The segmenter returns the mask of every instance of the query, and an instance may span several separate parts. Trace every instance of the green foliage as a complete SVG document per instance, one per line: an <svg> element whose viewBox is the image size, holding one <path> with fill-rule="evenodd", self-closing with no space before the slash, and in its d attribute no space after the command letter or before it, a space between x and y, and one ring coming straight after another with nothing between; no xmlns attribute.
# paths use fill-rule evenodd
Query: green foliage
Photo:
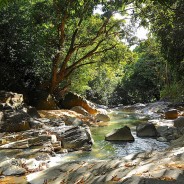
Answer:
<svg viewBox="0 0 184 184"><path fill-rule="evenodd" d="M139 102L147 103L156 100L158 100L160 96L160 88L162 83L163 83L162 79L164 74L163 73L164 61L160 54L158 49L158 45L155 43L154 39L149 39L144 42L141 43L135 50L136 54L137 52L138 58L136 62L136 60L130 64L127 64L124 68L124 75L121 81L118 85L116 89L112 98L112 103L117 104L115 103L131 104Z"/></svg>
<svg viewBox="0 0 184 184"><path fill-rule="evenodd" d="M168 85L164 87L164 88L161 92L161 98L172 102L184 102L184 89L183 82L180 82L176 81L178 82L172 83L172 84L168 86Z"/></svg>
<svg viewBox="0 0 184 184"><path fill-rule="evenodd" d="M29 59L34 57L33 52L30 52L31 47L33 46L30 40L31 34L31 29L27 26L31 24L30 19L30 3L26 2L23 7L22 4L11 3L9 7L0 9L0 49L0 58L1 64L0 73L2 74L0 80L0 88L10 90L21 90L21 88L26 86L30 82L34 81L30 81L33 76L33 69L32 71L33 64L32 60Z"/></svg>

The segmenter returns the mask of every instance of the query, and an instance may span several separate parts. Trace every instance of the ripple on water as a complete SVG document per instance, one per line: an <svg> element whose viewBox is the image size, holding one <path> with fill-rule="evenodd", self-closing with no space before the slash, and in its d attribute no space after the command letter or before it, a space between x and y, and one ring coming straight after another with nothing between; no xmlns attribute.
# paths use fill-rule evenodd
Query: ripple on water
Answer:
<svg viewBox="0 0 184 184"><path fill-rule="evenodd" d="M137 153L145 151L158 150L162 150L168 147L168 143L166 143L160 142L155 139L149 138L141 138L137 137L135 131L132 131L134 136L135 140L134 142L124 142L118 141L114 142L106 141L104 139L106 134L110 132L114 129L122 127L126 125L132 128L132 130L135 130L134 126L139 123L144 121L137 118L137 114L131 112L131 113L121 111L118 111L111 113L111 121L110 121L108 126L102 127L95 127L91 128L92 135L95 142L93 146L92 151L88 152L80 152L82 151L67 154L66 156L62 157L65 160L90 160L105 159L109 159L113 157L119 157L126 156L133 153Z"/></svg>

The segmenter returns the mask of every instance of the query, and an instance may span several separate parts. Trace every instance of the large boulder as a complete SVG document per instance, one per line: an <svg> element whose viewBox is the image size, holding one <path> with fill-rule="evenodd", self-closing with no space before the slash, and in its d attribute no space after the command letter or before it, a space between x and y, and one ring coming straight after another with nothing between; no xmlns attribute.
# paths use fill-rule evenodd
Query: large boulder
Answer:
<svg viewBox="0 0 184 184"><path fill-rule="evenodd" d="M130 128L127 126L125 126L119 129L116 129L111 132L105 136L105 140L108 141L134 141L134 137L132 136Z"/></svg>
<svg viewBox="0 0 184 184"><path fill-rule="evenodd" d="M3 121L0 121L0 132L16 132L28 130L30 129L29 120L30 116L26 113L24 111L18 110L20 111L4 111L3 114Z"/></svg>
<svg viewBox="0 0 184 184"><path fill-rule="evenodd" d="M180 117L174 120L174 126L178 128L183 128L184 126L184 117Z"/></svg>
<svg viewBox="0 0 184 184"><path fill-rule="evenodd" d="M76 106L80 106L85 109L88 113L92 114L96 114L97 113L97 109L96 109L95 105L78 95L74 93L70 92L69 93L65 95L64 99L60 100L59 105L60 108L70 109Z"/></svg>
<svg viewBox="0 0 184 184"><path fill-rule="evenodd" d="M95 117L97 121L101 121L106 122L110 121L110 117L109 116L105 114L100 113L95 116Z"/></svg>
<svg viewBox="0 0 184 184"><path fill-rule="evenodd" d="M178 111L175 109L170 109L166 111L165 114L165 118L168 119L174 119L178 118Z"/></svg>
<svg viewBox="0 0 184 184"><path fill-rule="evenodd" d="M157 131L154 125L155 124L150 123L146 123L144 124L140 124L136 126L136 133L138 137L156 137L157 135Z"/></svg>
<svg viewBox="0 0 184 184"><path fill-rule="evenodd" d="M62 145L63 148L71 150L87 149L91 149L93 142L89 128L85 127L75 126L77 127L73 126L72 127L68 127L65 131L61 133L60 137Z"/></svg>

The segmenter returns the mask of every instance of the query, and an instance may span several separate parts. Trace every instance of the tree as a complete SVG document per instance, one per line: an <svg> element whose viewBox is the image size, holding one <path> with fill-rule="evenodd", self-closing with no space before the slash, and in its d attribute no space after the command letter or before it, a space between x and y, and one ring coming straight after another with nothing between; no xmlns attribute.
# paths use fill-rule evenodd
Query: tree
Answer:
<svg viewBox="0 0 184 184"><path fill-rule="evenodd" d="M124 68L124 75L120 83L118 84L116 89L113 96L114 103L132 104L140 102L145 103L151 102L155 100L159 100L160 98L160 89L164 80L164 75L163 70L165 63L165 62L159 51L159 46L155 41L153 38L149 38L149 39L143 42L133 50L137 53L138 58L137 60L135 59L131 64L127 64Z"/></svg>

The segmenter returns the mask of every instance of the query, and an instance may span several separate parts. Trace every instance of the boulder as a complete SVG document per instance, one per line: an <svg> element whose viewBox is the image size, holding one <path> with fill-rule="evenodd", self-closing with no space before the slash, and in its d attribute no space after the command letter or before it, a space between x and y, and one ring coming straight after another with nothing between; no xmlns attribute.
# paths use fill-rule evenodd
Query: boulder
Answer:
<svg viewBox="0 0 184 184"><path fill-rule="evenodd" d="M183 128L184 126L184 117L180 117L174 120L174 126L178 128Z"/></svg>
<svg viewBox="0 0 184 184"><path fill-rule="evenodd" d="M24 111L18 110L16 111L4 111L4 121L1 121L0 124L0 132L16 132L28 130L30 129L29 120L30 116L26 113Z"/></svg>
<svg viewBox="0 0 184 184"><path fill-rule="evenodd" d="M178 111L175 109L169 109L169 110L165 112L165 119L174 119L178 118Z"/></svg>
<svg viewBox="0 0 184 184"><path fill-rule="evenodd" d="M157 131L155 127L152 123L147 123L143 124L140 124L136 126L136 133L138 137L156 137L157 135Z"/></svg>
<svg viewBox="0 0 184 184"><path fill-rule="evenodd" d="M97 113L97 109L96 109L95 105L78 95L74 93L70 92L69 93L65 95L64 99L60 100L59 105L60 108L70 109L76 106L80 106L85 109L88 113L92 114L96 114Z"/></svg>
<svg viewBox="0 0 184 184"><path fill-rule="evenodd" d="M72 126L67 129L62 133L61 134L61 139L62 147L65 149L69 149L78 150L83 148L84 146L89 145L90 149L93 142L93 141L89 135L89 130L88 128L86 132L86 128L82 127L79 126L75 127Z"/></svg>
<svg viewBox="0 0 184 184"><path fill-rule="evenodd" d="M95 116L95 117L97 121L101 121L105 122L110 121L110 117L109 116L105 114L100 113Z"/></svg>
<svg viewBox="0 0 184 184"><path fill-rule="evenodd" d="M13 109L17 108L22 107L23 103L23 95L21 94L10 92L4 91L0 91L0 103L5 107L9 106L9 107Z"/></svg>
<svg viewBox="0 0 184 184"><path fill-rule="evenodd" d="M184 135L175 140L171 141L171 147L184 147Z"/></svg>
<svg viewBox="0 0 184 184"><path fill-rule="evenodd" d="M90 115L85 109L80 106L76 106L72 108L71 109L71 110L76 112L85 116L89 116Z"/></svg>
<svg viewBox="0 0 184 184"><path fill-rule="evenodd" d="M179 133L176 127L172 126L159 126L155 129L157 129L158 135L159 136L163 137L164 138L168 141L176 139L179 137Z"/></svg>
<svg viewBox="0 0 184 184"><path fill-rule="evenodd" d="M134 141L134 137L132 136L130 128L127 126L125 126L119 129L116 129L111 132L105 136L105 140L108 141Z"/></svg>
<svg viewBox="0 0 184 184"><path fill-rule="evenodd" d="M1 174L7 176L18 175L22 175L26 173L26 169L22 168L20 162L20 160L16 159L8 159L0 163L0 170Z"/></svg>

